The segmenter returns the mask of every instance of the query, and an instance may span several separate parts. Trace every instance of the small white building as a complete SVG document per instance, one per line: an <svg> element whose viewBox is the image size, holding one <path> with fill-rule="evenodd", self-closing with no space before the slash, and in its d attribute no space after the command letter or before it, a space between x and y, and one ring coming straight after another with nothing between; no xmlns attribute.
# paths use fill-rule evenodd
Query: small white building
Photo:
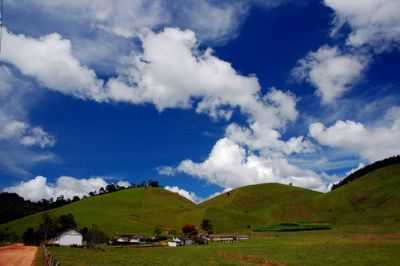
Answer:
<svg viewBox="0 0 400 266"><path fill-rule="evenodd" d="M64 232L57 237L49 241L49 244L51 244L63 246L71 246L73 245L82 246L83 242L83 238L82 234L75 230L73 230L72 229Z"/></svg>
<svg viewBox="0 0 400 266"><path fill-rule="evenodd" d="M115 245L116 244L126 245L133 244L140 244L144 241L141 240L145 238L144 236L132 235L122 235L118 237L113 241Z"/></svg>
<svg viewBox="0 0 400 266"><path fill-rule="evenodd" d="M182 241L178 238L175 238L175 236L172 240L168 241L168 246L171 247L177 247L182 245Z"/></svg>

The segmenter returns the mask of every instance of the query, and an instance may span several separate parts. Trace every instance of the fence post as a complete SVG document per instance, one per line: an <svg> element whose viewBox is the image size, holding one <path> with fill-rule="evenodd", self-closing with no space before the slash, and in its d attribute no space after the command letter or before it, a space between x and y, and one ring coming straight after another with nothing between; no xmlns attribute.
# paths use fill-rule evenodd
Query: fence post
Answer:
<svg viewBox="0 0 400 266"><path fill-rule="evenodd" d="M60 263L58 261L54 256L50 254L46 246L44 245L42 245L43 253L43 266L60 266Z"/></svg>

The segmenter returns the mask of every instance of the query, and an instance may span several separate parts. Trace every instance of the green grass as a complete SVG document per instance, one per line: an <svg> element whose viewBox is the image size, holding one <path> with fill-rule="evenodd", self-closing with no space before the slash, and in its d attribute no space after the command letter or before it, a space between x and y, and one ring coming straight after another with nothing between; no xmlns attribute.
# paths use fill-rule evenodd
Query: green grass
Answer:
<svg viewBox="0 0 400 266"><path fill-rule="evenodd" d="M33 266L43 266L44 262L44 256L43 251L41 247L39 247L36 254L35 259L33 263Z"/></svg>
<svg viewBox="0 0 400 266"><path fill-rule="evenodd" d="M400 265L400 235L397 234L397 238L392 238L386 234L374 232L375 240L356 239L357 234L343 230L330 231L285 233L253 234L251 240L232 244L214 244L202 246L194 246L178 248L107 248L103 251L77 248L51 248L50 250L60 261L63 266L143 265L261 265L325 266L329 265L376 266L374 265L389 266Z"/></svg>

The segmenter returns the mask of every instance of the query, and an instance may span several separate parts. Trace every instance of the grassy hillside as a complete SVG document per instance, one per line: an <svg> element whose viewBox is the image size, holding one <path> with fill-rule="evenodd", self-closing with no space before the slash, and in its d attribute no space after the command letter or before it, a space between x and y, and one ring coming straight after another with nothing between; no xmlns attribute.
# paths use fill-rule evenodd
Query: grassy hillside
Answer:
<svg viewBox="0 0 400 266"><path fill-rule="evenodd" d="M54 216L68 213L72 213L81 227L96 224L110 235L139 232L146 233L152 233L156 225L160 225L166 228L174 228L179 229L182 225L177 222L177 217L179 213L194 208L195 204L176 194L159 188L135 188L89 198L49 211L50 215ZM7 227L20 234L28 227L38 225L42 218L42 213L38 213L9 223L2 226Z"/></svg>
<svg viewBox="0 0 400 266"><path fill-rule="evenodd" d="M159 225L166 229L170 228L179 230L185 223L192 223L200 226L202 219L210 219L216 232L236 232L249 231L259 226L266 226L284 222L297 222L301 221L310 222L328 222L335 226L354 225L379 225L392 226L400 224L400 192L400 165L396 164L377 169L354 181L325 194L305 189L278 184L266 184L243 187L218 196L197 206L176 194L160 189L149 188L132 189L90 198L50 211L51 215L58 215L66 213L73 213L80 226L98 225L111 235L122 233L152 233L155 227ZM37 214L2 225L20 234L28 227L39 223L42 214Z"/></svg>
<svg viewBox="0 0 400 266"><path fill-rule="evenodd" d="M373 171L354 181L338 188L322 196L318 202L321 215L334 222L350 224L356 223L359 224L391 224L395 223L400 224L400 208L400 164L389 166Z"/></svg>
<svg viewBox="0 0 400 266"><path fill-rule="evenodd" d="M261 185L255 185L239 188L216 197L199 205L197 208L181 214L181 219L199 224L203 218L210 219L216 232L234 232L247 231L257 226L283 221L301 220L307 219L313 215L313 202L318 196L322 195L322 193L295 187L278 184L263 184Z"/></svg>

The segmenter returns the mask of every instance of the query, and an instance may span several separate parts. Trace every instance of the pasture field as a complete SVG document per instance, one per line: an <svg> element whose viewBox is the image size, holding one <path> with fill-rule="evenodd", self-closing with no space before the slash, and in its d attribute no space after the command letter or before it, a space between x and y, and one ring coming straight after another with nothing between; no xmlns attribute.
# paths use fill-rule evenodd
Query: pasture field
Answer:
<svg viewBox="0 0 400 266"><path fill-rule="evenodd" d="M122 248L108 247L103 250L97 249L68 248L52 247L49 251L58 258L63 266L141 265L229 265L304 266L341 265L364 266L386 265L391 266L400 265L400 233L394 233L393 229L379 230L368 228L354 228L350 230L339 230L311 232L263 233L253 234L251 240L230 244L213 244L201 246L192 246L177 248Z"/></svg>

